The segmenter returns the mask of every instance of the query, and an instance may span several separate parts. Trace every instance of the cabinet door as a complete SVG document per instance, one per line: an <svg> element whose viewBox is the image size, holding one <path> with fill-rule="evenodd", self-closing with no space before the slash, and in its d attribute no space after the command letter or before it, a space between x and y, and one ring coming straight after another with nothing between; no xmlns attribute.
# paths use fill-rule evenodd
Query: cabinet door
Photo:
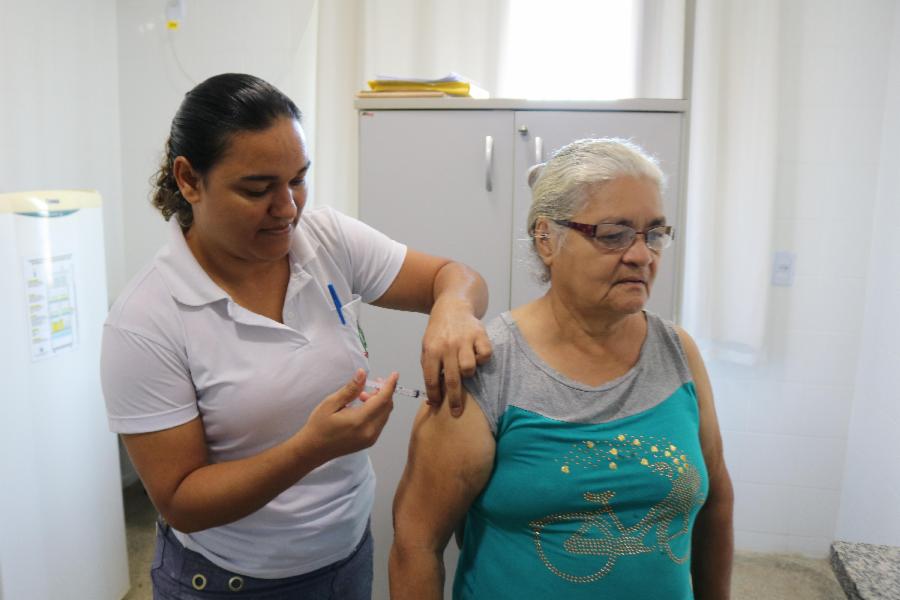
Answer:
<svg viewBox="0 0 900 600"><path fill-rule="evenodd" d="M666 251L647 307L667 319L674 319L676 307L677 256L681 255L679 244L683 243L680 227L678 206L680 199L682 113L518 111L515 117L515 159L512 258L511 305L515 307L535 299L545 292L546 286L538 284L533 274L536 263L526 231L526 220L531 201L531 191L527 183L527 170L536 163L545 161L559 148L579 138L617 137L629 139L657 158L668 180L664 196L664 210L669 223L676 226L675 243Z"/></svg>
<svg viewBox="0 0 900 600"><path fill-rule="evenodd" d="M490 295L489 319L509 307L512 170L513 114L509 111L465 111L365 111L360 114L360 140L359 215L365 222L414 249L464 262L479 271L488 283ZM405 464L410 430L421 401L396 395L394 412L370 454L378 477L372 523L375 544L375 598L387 598L387 559L392 540L391 501ZM401 384L423 390L419 360L422 334L428 317L422 315L365 307L362 322L369 345L371 374L381 376L399 370ZM457 556L455 545L450 543L445 560L449 592ZM492 164L486 159L486 137L493 139Z"/></svg>

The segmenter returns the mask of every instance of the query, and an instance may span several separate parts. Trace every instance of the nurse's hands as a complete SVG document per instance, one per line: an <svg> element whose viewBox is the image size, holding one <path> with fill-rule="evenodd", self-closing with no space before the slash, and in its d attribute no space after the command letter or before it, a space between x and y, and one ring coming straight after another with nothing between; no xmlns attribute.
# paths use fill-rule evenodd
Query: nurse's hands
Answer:
<svg viewBox="0 0 900 600"><path fill-rule="evenodd" d="M341 388L324 399L312 412L307 422L297 434L303 439L305 451L316 454L324 463L334 458L356 452L372 446L378 438L386 423L393 406L392 397L399 376L395 371L384 381L381 388L373 395L364 391L366 375L362 369L358 369L353 378ZM352 407L346 406L357 399L363 400L364 404Z"/></svg>
<svg viewBox="0 0 900 600"><path fill-rule="evenodd" d="M460 379L474 375L477 366L489 360L492 352L492 346L481 321L474 316L471 304L453 297L441 298L435 302L423 337L421 361L428 403L433 406L440 405L442 399L446 398L453 416L461 416L463 409L463 391Z"/></svg>
<svg viewBox="0 0 900 600"><path fill-rule="evenodd" d="M406 256L399 272L388 290L372 304L380 307L429 313L430 317L422 341L421 365L429 404L438 406L446 396L452 416L459 417L463 411L462 378L474 375L476 366L484 363L490 358L492 346L479 317L484 315L488 305L488 290L484 279L474 270L461 263L430 255L407 248Z"/></svg>

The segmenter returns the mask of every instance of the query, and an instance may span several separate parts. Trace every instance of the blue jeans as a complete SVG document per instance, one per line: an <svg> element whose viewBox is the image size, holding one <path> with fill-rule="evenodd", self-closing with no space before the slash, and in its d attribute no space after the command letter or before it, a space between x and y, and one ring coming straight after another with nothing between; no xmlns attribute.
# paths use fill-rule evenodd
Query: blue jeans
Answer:
<svg viewBox="0 0 900 600"><path fill-rule="evenodd" d="M167 524L158 521L155 556L151 570L154 600L201 600L233 598L252 600L371 600L373 573L373 543L368 525L361 541L349 557L309 573L282 579L262 579L236 574L219 567L200 554L183 547Z"/></svg>

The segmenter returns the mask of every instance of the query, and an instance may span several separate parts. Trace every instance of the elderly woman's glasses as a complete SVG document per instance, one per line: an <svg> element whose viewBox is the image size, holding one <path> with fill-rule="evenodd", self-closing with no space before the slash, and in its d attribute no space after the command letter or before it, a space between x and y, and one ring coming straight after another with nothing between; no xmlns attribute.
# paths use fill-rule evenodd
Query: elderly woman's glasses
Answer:
<svg viewBox="0 0 900 600"><path fill-rule="evenodd" d="M674 237L673 227L669 225L653 227L643 231L639 231L627 225L608 223L602 223L593 225L564 220L554 220L556 224L578 231L597 242L602 247L611 251L620 251L631 247L637 235L643 235L647 246L654 252L659 253L670 245Z"/></svg>

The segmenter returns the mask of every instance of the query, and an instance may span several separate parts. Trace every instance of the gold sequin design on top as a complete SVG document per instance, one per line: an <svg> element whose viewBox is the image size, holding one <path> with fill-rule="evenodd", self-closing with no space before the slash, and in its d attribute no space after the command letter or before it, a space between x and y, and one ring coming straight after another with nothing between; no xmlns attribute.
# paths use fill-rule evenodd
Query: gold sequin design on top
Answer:
<svg viewBox="0 0 900 600"><path fill-rule="evenodd" d="M654 474L670 480L673 488L634 525L625 527L609 503L616 493L612 491L583 493L583 498L589 503L599 505L598 509L554 514L528 523L534 534L534 542L539 558L549 570L564 580L576 583L587 583L599 580L611 572L620 557L645 554L658 550L677 564L682 564L688 559L689 551L683 556L676 555L671 546L672 541L689 533L690 514L695 506L701 506L706 499L700 493L701 480L698 472L676 445L661 437L649 436L637 437L622 433L609 440L590 440L575 444L562 460L561 473L568 476L576 468L590 469L603 468L615 471L623 461L634 461ZM542 532L545 526L561 522L573 522L581 524L577 531L564 541L563 549L571 554L604 557L606 562L597 570L587 575L576 575L565 572L556 567L545 553ZM681 519L681 526L672 534L668 529L676 519ZM655 543L649 545L644 541L655 528Z"/></svg>

